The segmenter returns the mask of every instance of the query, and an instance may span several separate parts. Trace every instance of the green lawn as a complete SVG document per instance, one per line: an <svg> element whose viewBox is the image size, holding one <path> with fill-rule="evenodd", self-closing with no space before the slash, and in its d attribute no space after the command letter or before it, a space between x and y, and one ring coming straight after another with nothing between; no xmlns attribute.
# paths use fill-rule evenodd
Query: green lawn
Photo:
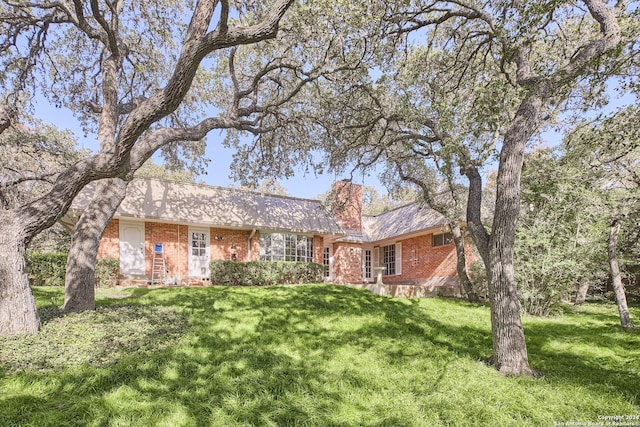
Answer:
<svg viewBox="0 0 640 427"><path fill-rule="evenodd" d="M98 294L99 311L64 316L54 307L62 303L62 289L40 288L34 290L44 320L42 332L36 336L0 338L0 426L245 426L249 425L272 426L304 425L325 426L553 426L562 423L598 423L608 416L640 416L640 334L621 333L615 305L590 305L551 319L524 318L531 365L546 374L542 379L504 377L479 361L492 353L488 307L441 299L398 299L380 297L363 290L339 286L313 285L305 286L257 288L190 288L106 290ZM640 321L640 309L631 311L636 322Z"/></svg>

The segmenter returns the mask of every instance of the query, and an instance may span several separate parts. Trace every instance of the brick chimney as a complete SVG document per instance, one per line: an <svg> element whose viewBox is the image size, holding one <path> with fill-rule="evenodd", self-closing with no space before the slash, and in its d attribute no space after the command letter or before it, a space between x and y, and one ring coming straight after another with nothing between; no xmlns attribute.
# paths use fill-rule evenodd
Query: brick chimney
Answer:
<svg viewBox="0 0 640 427"><path fill-rule="evenodd" d="M362 186L345 179L340 181L335 182L332 186L330 199L334 212L335 220L344 230L357 231L362 231Z"/></svg>

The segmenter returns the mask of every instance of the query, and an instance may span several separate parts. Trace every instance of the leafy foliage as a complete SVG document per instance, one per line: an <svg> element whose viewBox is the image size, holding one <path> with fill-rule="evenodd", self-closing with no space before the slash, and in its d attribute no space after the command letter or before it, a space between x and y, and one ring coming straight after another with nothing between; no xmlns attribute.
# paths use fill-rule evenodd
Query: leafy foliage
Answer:
<svg viewBox="0 0 640 427"><path fill-rule="evenodd" d="M29 281L32 286L64 286L67 257L67 253L44 253L31 251L27 253L27 266L29 273Z"/></svg>
<svg viewBox="0 0 640 427"><path fill-rule="evenodd" d="M218 260L210 262L211 270L211 280L213 284L233 286L267 286L281 284L319 283L323 282L324 266L316 263L276 261L270 262L253 261L249 262L239 262L223 260Z"/></svg>
<svg viewBox="0 0 640 427"><path fill-rule="evenodd" d="M55 252L46 253L34 251L27 252L27 262L30 286L64 286L67 260L67 253ZM112 287L117 284L119 267L119 260L114 258L101 258L97 260L96 269L96 283L101 287Z"/></svg>
<svg viewBox="0 0 640 427"><path fill-rule="evenodd" d="M61 131L50 125L42 125L36 121L28 126L12 127L0 134L0 207L8 209L18 206L42 195L50 189L58 173L81 158L86 156L87 152L76 150L76 138L68 131Z"/></svg>
<svg viewBox="0 0 640 427"><path fill-rule="evenodd" d="M197 175L193 168L187 167L183 164L173 166L166 163L161 165L154 162L153 159L148 159L135 173L135 177L155 178L164 179L181 182L185 182L194 183Z"/></svg>
<svg viewBox="0 0 640 427"><path fill-rule="evenodd" d="M99 307L94 311L66 314L54 306L48 306L38 309L44 325L38 335L26 335L0 338L0 344L3 350L0 354L0 367L8 373L23 370L45 372L83 366L102 367L113 364L116 359L132 352L142 356L147 353L160 350L172 344L188 330L188 323L185 317L171 308L150 306L146 307L113 305L108 307Z"/></svg>
<svg viewBox="0 0 640 427"><path fill-rule="evenodd" d="M586 169L571 156L557 150L544 149L535 151L526 158L522 178L522 206L515 247L517 285L523 308L528 314L545 315L558 310L561 302L569 300L580 284L601 285L606 282L608 275L606 252L607 220L605 195L600 187L600 178L597 170Z"/></svg>
<svg viewBox="0 0 640 427"><path fill-rule="evenodd" d="M118 282L119 266L119 259L115 258L98 258L96 262L96 267L95 274L97 287L108 288L116 286Z"/></svg>

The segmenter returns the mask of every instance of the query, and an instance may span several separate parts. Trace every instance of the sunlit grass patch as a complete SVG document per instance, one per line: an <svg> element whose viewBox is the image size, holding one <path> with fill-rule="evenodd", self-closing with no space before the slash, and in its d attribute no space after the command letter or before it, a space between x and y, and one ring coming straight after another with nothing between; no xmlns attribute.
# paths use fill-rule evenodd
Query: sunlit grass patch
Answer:
<svg viewBox="0 0 640 427"><path fill-rule="evenodd" d="M640 335L622 332L617 324L615 306L601 305L569 310L564 316L546 319L527 317L523 319L532 366L545 372L544 379L504 377L481 361L491 353L491 332L488 307L458 301L433 299L397 299L377 296L363 290L327 285L261 288L204 288L128 289L98 294L100 310L86 316L82 327L72 322L66 327L73 338L51 347L86 354L108 335L104 363L93 363L91 357L78 364L72 356L44 369L23 363L20 372L5 370L0 380L0 425L148 425L277 426L300 425L326 426L551 425L557 422L596 422L602 413L630 414L638 412L639 393ZM62 290L35 289L39 303L46 314ZM75 318L55 313L47 323ZM97 341L83 333L71 333L76 329L91 330ZM39 340L56 339L57 333L39 335Z"/></svg>

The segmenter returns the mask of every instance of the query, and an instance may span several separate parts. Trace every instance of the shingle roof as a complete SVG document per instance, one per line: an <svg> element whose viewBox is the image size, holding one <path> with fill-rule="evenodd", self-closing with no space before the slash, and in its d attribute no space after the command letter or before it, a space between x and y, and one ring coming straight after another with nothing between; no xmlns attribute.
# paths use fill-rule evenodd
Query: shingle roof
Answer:
<svg viewBox="0 0 640 427"><path fill-rule="evenodd" d="M318 200L313 200L261 194L243 190L146 178L136 178L129 184L126 196L116 213L115 217L132 217L204 225L212 227L250 228L309 233L343 235L343 231L329 215ZM77 196L72 205L72 209L81 210L87 206L95 190L95 184L88 186Z"/></svg>
<svg viewBox="0 0 640 427"><path fill-rule="evenodd" d="M401 236L425 230L431 228L442 226L447 224L445 217L436 211L426 206L416 203L412 203L375 216L363 216L363 237L364 241L371 242L384 240Z"/></svg>

